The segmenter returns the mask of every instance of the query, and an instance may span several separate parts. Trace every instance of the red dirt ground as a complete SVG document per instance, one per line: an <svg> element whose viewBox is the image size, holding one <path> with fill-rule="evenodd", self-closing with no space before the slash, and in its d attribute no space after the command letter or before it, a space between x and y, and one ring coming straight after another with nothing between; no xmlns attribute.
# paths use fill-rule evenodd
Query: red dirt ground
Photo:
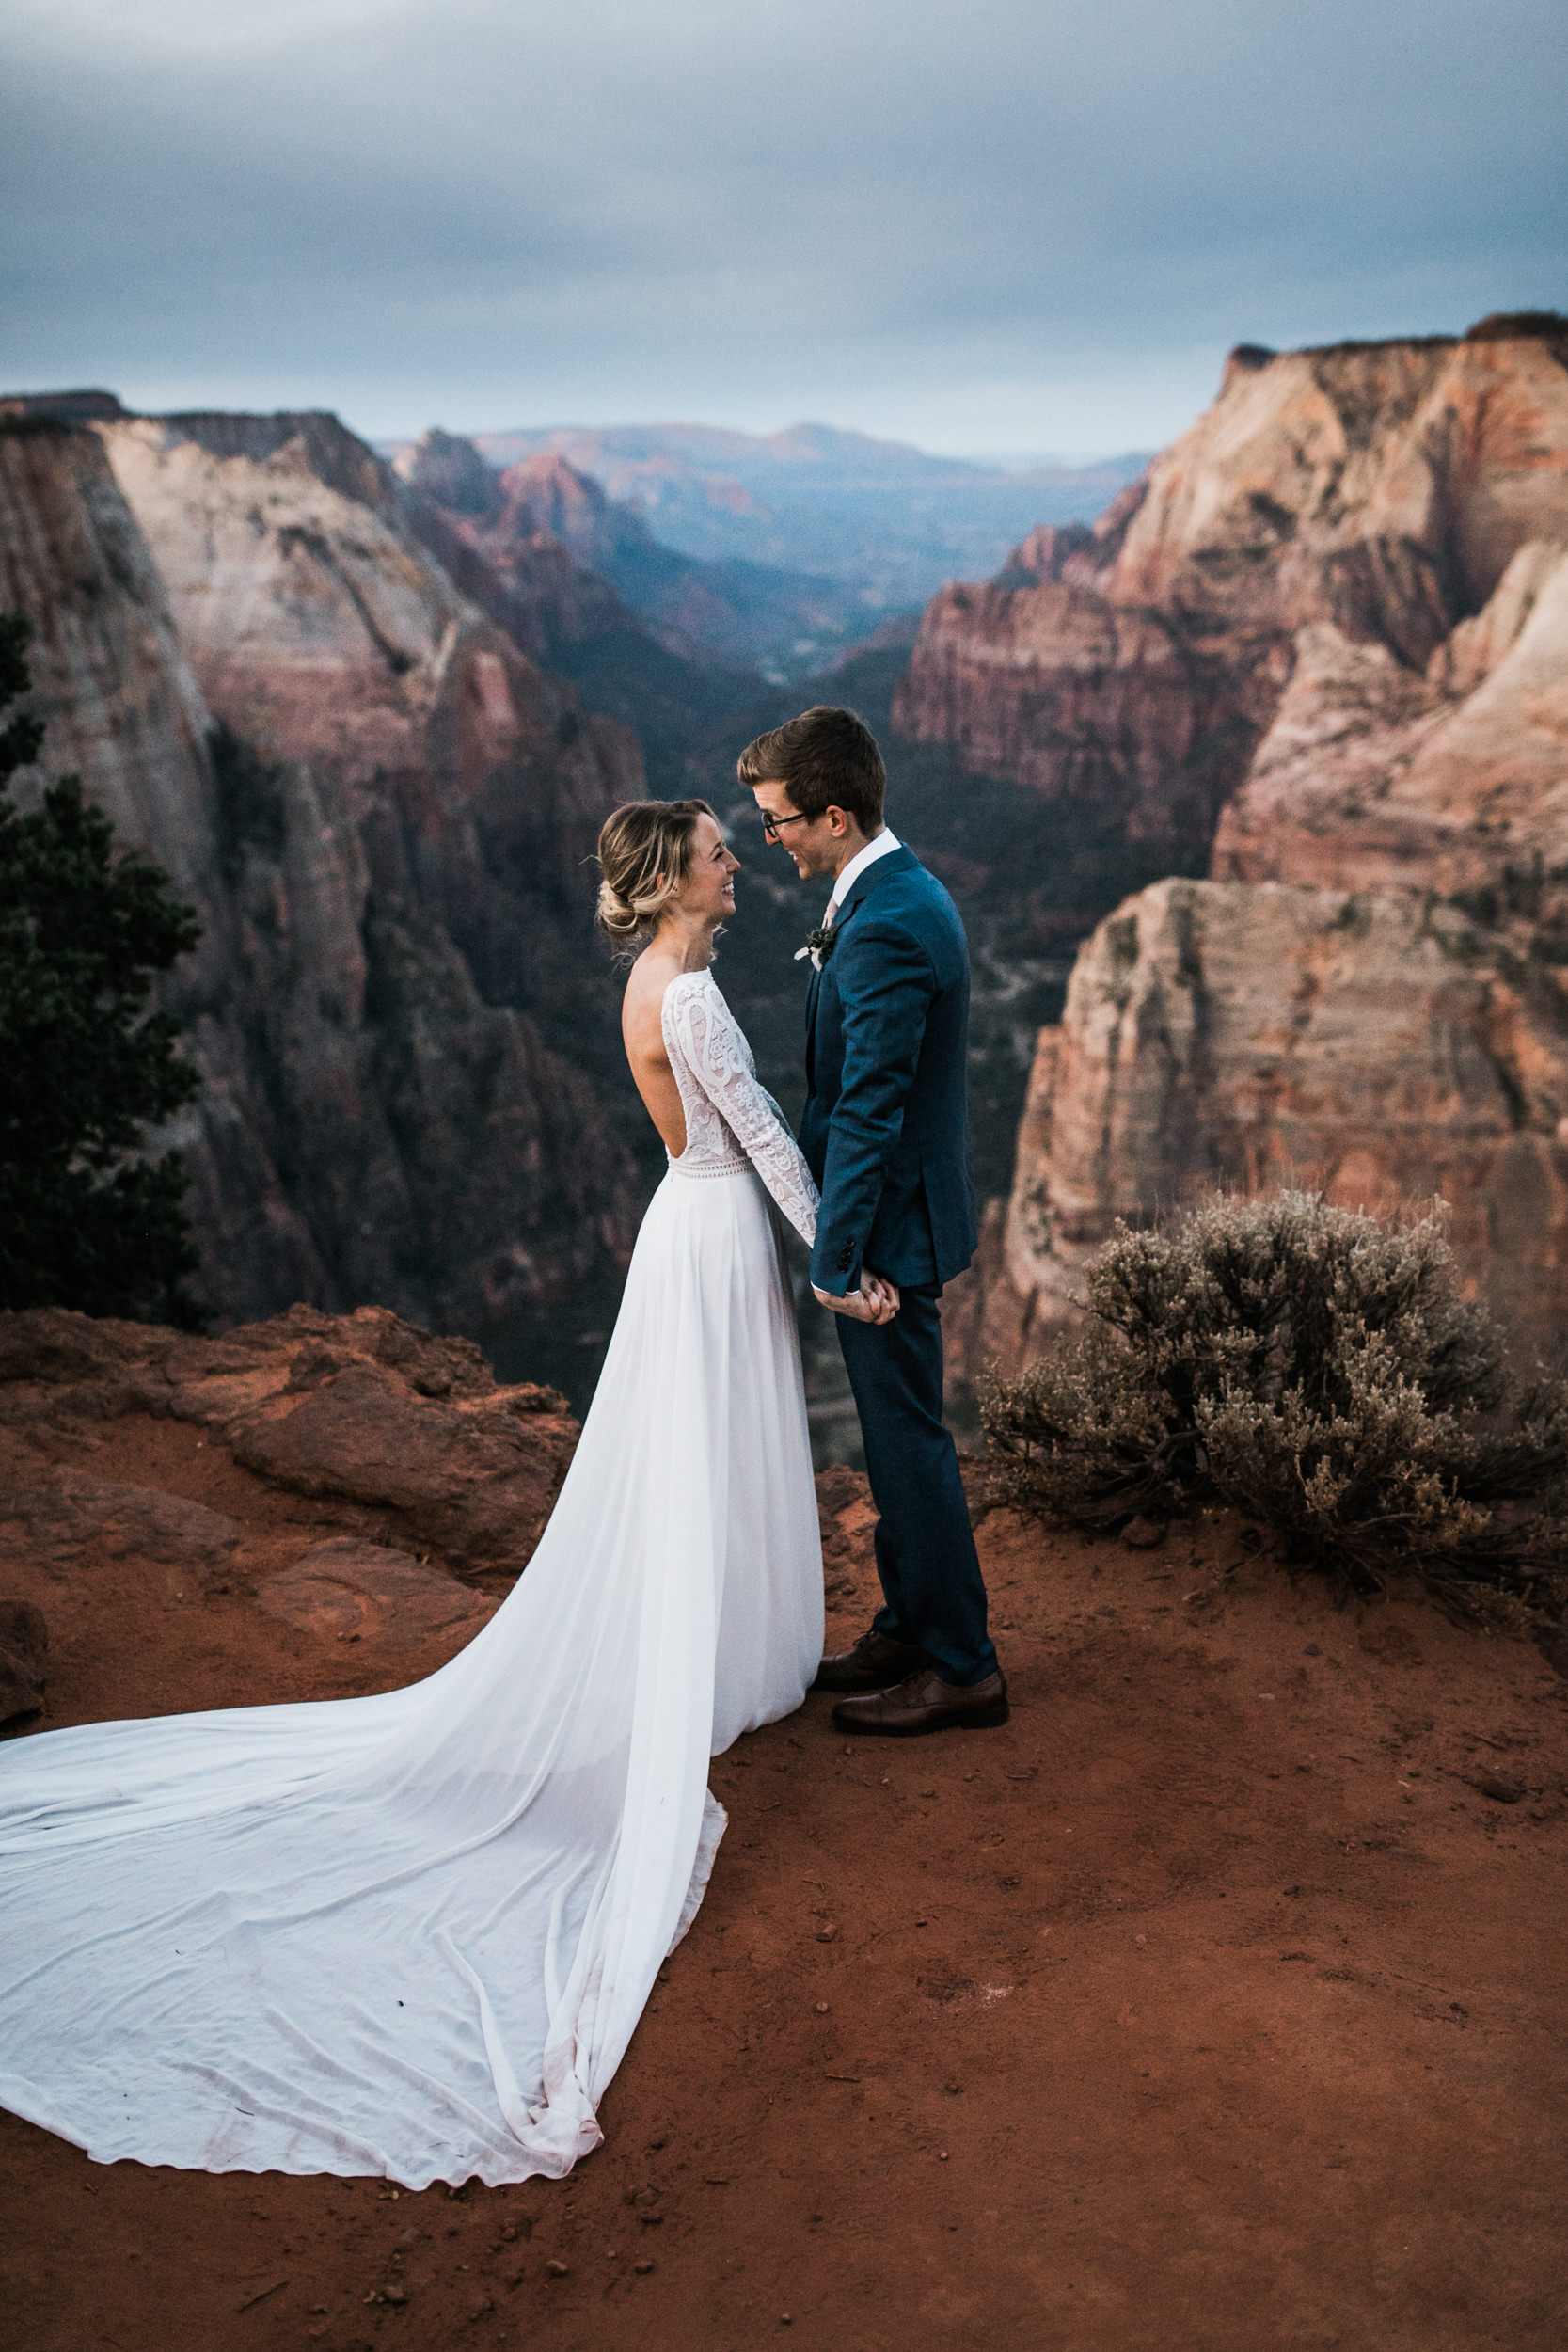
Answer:
<svg viewBox="0 0 1568 2352"><path fill-rule="evenodd" d="M412 2195L379 2183L107 2168L0 2114L0 2340L10 2352L438 2352L468 2344L567 2352L746 2352L775 2343L843 2352L1257 2352L1338 2345L1350 2352L1560 2351L1568 2339L1564 1936L1568 1854L1568 1688L1531 1648L1459 1629L1415 1602L1340 1611L1212 1524L1147 1552L1045 1535L993 1514L980 1537L1016 1712L1003 1731L854 1745L832 1734L820 1697L715 1764L731 1824L700 1920L671 1962L602 2111L608 2142L568 2183ZM91 1717L384 1688L431 1669L443 1654L335 1645L261 1616L248 1587L327 1532L379 1533L374 1516L290 1501L258 1485L186 1426L133 1420L108 1425L91 1470L194 1496L244 1520L247 1541L216 1592L165 1567L105 1566L57 1581L7 1557L0 1591L40 1600L52 1624L49 1727ZM851 1567L832 1578L837 1630L857 1631L869 1603L863 1506L847 1502ZM1492 1769L1527 1790L1507 1805L1472 1786Z"/></svg>

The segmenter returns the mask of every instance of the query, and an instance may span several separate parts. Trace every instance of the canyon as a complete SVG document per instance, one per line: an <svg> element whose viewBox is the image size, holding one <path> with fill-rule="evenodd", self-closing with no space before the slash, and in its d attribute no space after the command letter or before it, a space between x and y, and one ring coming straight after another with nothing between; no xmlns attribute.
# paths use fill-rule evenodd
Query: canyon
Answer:
<svg viewBox="0 0 1568 2352"><path fill-rule="evenodd" d="M204 1299L223 1325L304 1303L334 1312L374 1301L424 1323L475 1335L521 1371L541 1363L586 1405L657 1152L621 1060L614 967L592 939L592 848L608 808L641 791L734 790L734 745L774 716L765 680L648 623L577 549L611 567L616 546L664 562L642 525L549 454L499 475L456 437L430 434L394 469L327 414L132 416L108 393L0 400L0 603L31 622L32 707L47 724L41 768L16 779L24 804L52 774L78 771L127 846L155 855L205 930L163 993L205 1082L200 1099L153 1145L184 1152ZM726 979L770 1032L776 1083L788 1089L799 1048L796 894L774 880L726 960ZM670 556L680 577L705 567Z"/></svg>
<svg viewBox="0 0 1568 2352"><path fill-rule="evenodd" d="M391 446L393 469L418 498L439 509L443 523L506 578L563 553L578 576L578 596L591 578L661 647L696 668L759 673L774 683L809 673L874 627L882 599L865 595L856 583L731 555L692 556L656 538L639 498L611 498L595 475L580 469L549 442L501 464L484 453L530 437L458 436L432 427L412 443ZM569 612L546 622L562 652L606 632L608 610L583 619ZM601 664L596 682L613 685L614 670ZM629 649L623 642L615 658L624 664Z"/></svg>
<svg viewBox="0 0 1568 2352"><path fill-rule="evenodd" d="M1466 335L1280 354L1239 348L1212 408L1089 521L1038 518L989 583L950 582L927 604L912 651L887 628L820 677L816 692L856 705L885 739L892 821L956 892L975 952L974 1099L986 1220L980 1264L947 1302L959 1391L989 1359L1015 1365L1078 1317L1082 1267L1119 1217L1147 1221L1205 1186L1301 1177L1369 1206L1442 1195L1466 1277L1536 1346L1568 1307L1568 329L1548 318L1488 321ZM471 1334L515 1330L506 1361L586 1398L654 1158L616 1055L613 972L587 956L593 836L607 808L640 789L706 792L744 838L753 814L733 782L735 746L799 707L800 688L761 677L713 596L722 565L654 538L650 483L711 485L726 449L619 436L426 434L388 462L327 415L131 417L107 394L0 403L0 601L28 612L48 771L79 770L127 841L158 855L208 928L168 993L207 1085L177 1133L189 1156L207 1294L223 1320L375 1302ZM783 865L746 852L743 918L722 944L723 982L786 1109L799 1103L799 943L816 912ZM805 438L768 453L766 480L904 482L892 461ZM835 1352L807 1327L808 1361Z"/></svg>
<svg viewBox="0 0 1568 2352"><path fill-rule="evenodd" d="M204 1296L226 1321L305 1301L328 1310L377 1300L420 1320L469 1329L626 1262L639 1197L635 1169L581 1072L549 1046L531 1014L585 923L593 891L583 867L604 813L643 783L636 738L594 714L467 597L405 523L397 480L367 446L328 415L132 417L100 395L85 404L11 401L0 412L0 603L31 622L32 707L47 723L42 770L16 780L24 803L50 774L74 771L115 822L119 842L156 856L206 928L165 995L206 1083L171 1135L186 1154Z"/></svg>
<svg viewBox="0 0 1568 2352"><path fill-rule="evenodd" d="M961 1370L1018 1363L1081 1315L1083 1266L1119 1218L1146 1223L1205 1188L1302 1178L1353 1206L1443 1197L1465 1279L1513 1325L1523 1354L1554 1340L1568 1302L1568 324L1548 315L1484 321L1466 335L1275 355L1247 346L1231 356L1217 402L1094 527L1035 532L990 584L949 587L928 607L895 713L912 741L948 744L971 772L1012 774L1061 811L1092 806L1167 859L1169 874L1109 911L1079 952L1061 1019L1038 1038L1009 1198L989 1211L981 1263L953 1301L951 1331Z"/></svg>
<svg viewBox="0 0 1568 2352"><path fill-rule="evenodd" d="M575 686L588 707L630 727L639 739L651 789L668 798L683 794L689 746L762 683L753 666L806 627L821 628L833 643L843 634L842 615L811 588L753 567L696 563L658 545L637 509L609 499L599 485L553 453L541 453L497 471L470 440L433 428L399 452L393 463L404 521L453 581L531 659Z"/></svg>

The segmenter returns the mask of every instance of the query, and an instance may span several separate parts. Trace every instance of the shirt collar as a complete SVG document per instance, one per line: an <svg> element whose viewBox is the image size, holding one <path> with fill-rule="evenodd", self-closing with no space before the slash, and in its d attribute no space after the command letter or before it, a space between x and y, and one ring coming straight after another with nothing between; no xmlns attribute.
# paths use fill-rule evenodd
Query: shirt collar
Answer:
<svg viewBox="0 0 1568 2352"><path fill-rule="evenodd" d="M853 884L866 868L879 859L898 850L903 845L889 828L885 828L864 846L849 862L837 877L824 921L825 925L831 923L836 911L847 899Z"/></svg>

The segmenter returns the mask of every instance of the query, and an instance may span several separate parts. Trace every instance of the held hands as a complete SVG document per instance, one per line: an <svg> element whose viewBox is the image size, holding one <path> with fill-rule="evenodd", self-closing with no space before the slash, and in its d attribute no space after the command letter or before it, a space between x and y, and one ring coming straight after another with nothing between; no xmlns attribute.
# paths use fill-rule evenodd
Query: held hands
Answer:
<svg viewBox="0 0 1568 2352"><path fill-rule="evenodd" d="M863 1268L860 1288L840 1297L814 1287L814 1296L831 1311L846 1315L854 1320L879 1325L889 1323L899 1311L900 1297L896 1285Z"/></svg>

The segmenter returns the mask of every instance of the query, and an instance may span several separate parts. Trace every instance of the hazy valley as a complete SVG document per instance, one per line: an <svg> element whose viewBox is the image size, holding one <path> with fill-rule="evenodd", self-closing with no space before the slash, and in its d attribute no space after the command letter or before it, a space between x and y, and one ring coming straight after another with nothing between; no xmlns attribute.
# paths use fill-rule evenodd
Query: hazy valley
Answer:
<svg viewBox="0 0 1568 2352"><path fill-rule="evenodd" d="M552 455L595 481L614 502L637 513L663 548L702 564L805 574L818 596L837 596L850 637L860 637L890 612L920 608L946 578L990 570L1033 524L1092 518L1148 462L1147 451L1078 467L1049 460L1017 469L928 453L909 445L805 422L767 437L683 424L476 432L473 444L498 468ZM774 662L796 667L809 656L783 640L769 649Z"/></svg>

